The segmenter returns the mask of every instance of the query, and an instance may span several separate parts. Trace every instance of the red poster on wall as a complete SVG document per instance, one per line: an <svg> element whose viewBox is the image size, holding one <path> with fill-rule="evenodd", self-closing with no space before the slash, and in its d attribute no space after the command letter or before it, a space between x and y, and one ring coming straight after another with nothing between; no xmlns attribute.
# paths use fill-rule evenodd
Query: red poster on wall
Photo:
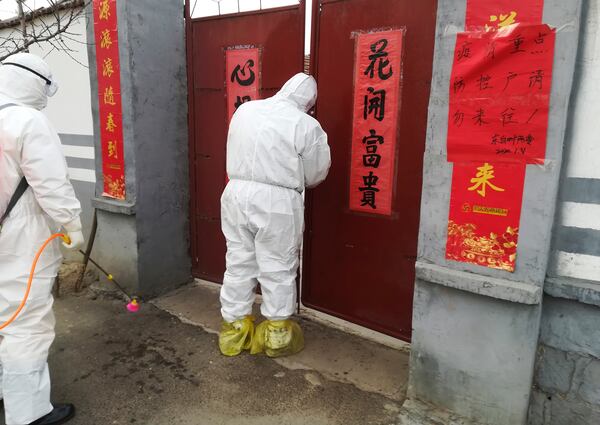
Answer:
<svg viewBox="0 0 600 425"><path fill-rule="evenodd" d="M103 169L104 187L103 196L124 200L126 195L124 161L120 73L116 0L93 0L98 88L100 131Z"/></svg>
<svg viewBox="0 0 600 425"><path fill-rule="evenodd" d="M448 162L481 161L494 161L544 164L545 155L555 38L555 32L546 25L514 25L497 31L460 33L457 37L454 62L450 83L448 134Z"/></svg>
<svg viewBox="0 0 600 425"><path fill-rule="evenodd" d="M244 48L242 49L231 49L226 51L226 76L228 121L230 121L234 113L240 105L248 101L259 99L260 61L260 53L258 48Z"/></svg>
<svg viewBox="0 0 600 425"><path fill-rule="evenodd" d="M350 210L383 215L391 215L392 211L393 186L396 157L397 131L401 91L403 38L405 30L393 30L380 32L360 34L356 37L355 56L355 69L352 149L350 181Z"/></svg>
<svg viewBox="0 0 600 425"><path fill-rule="evenodd" d="M447 259L513 272L515 268L521 208L526 164L511 164L486 162L459 163L454 164L446 252Z"/></svg>
<svg viewBox="0 0 600 425"><path fill-rule="evenodd" d="M543 8L544 0L467 0L467 9L465 27L467 30L486 29L497 29L518 23L524 23L537 24L542 22Z"/></svg>

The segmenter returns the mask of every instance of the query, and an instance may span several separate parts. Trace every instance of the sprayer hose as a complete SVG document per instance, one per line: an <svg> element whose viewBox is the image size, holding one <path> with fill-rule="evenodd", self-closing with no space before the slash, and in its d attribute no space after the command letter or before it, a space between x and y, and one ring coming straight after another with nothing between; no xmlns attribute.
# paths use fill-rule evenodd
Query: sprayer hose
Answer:
<svg viewBox="0 0 600 425"><path fill-rule="evenodd" d="M39 259L41 255L47 246L55 239L60 238L65 240L66 236L63 234L53 234L48 238L40 248L37 253L32 264L26 289L25 294L18 308L9 319L0 326L0 330L4 329L13 322L19 315L23 309L29 297L33 280L35 273L36 267Z"/></svg>

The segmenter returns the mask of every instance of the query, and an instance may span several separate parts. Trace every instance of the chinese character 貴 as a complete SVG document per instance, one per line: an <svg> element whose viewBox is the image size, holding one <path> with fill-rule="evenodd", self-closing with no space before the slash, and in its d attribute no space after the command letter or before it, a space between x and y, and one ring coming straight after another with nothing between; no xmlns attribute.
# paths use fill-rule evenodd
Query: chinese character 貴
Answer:
<svg viewBox="0 0 600 425"><path fill-rule="evenodd" d="M364 187L360 187L359 190L363 193L363 197L361 201L361 206L369 206L373 209L376 209L376 193L379 192L379 189L375 187L379 179L371 170L368 175L363 177Z"/></svg>

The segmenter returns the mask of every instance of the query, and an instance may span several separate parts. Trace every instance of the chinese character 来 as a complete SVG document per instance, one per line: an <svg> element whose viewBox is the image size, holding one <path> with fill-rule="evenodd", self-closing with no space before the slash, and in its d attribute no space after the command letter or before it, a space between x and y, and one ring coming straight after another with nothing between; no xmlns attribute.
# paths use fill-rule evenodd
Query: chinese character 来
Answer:
<svg viewBox="0 0 600 425"><path fill-rule="evenodd" d="M493 190L499 192L504 192L505 189L496 186L489 181L493 180L495 178L494 171L494 167L488 163L486 163L482 166L477 168L478 171L475 177L469 180L470 182L475 184L467 189L470 191L477 191L478 194L483 197L486 197L486 189L488 186Z"/></svg>

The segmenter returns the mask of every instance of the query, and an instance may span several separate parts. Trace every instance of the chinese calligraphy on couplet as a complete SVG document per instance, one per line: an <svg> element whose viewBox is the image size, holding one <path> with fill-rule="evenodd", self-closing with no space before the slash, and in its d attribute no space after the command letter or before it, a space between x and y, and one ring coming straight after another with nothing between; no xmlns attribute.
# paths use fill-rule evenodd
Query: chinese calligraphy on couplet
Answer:
<svg viewBox="0 0 600 425"><path fill-rule="evenodd" d="M356 42L353 125L351 171L350 180L350 210L383 215L391 215L396 155L398 117L400 102L400 88L402 68L403 29L357 35Z"/></svg>
<svg viewBox="0 0 600 425"><path fill-rule="evenodd" d="M239 106L248 101L259 99L260 63L260 52L258 48L244 48L242 49L231 49L226 51L226 73L227 103L228 117L229 121Z"/></svg>
<svg viewBox="0 0 600 425"><path fill-rule="evenodd" d="M123 147L122 113L117 20L116 0L93 0L94 14L94 29L95 33L100 129L100 137L101 141L104 185L103 196L124 200L126 195L125 188L125 177Z"/></svg>

